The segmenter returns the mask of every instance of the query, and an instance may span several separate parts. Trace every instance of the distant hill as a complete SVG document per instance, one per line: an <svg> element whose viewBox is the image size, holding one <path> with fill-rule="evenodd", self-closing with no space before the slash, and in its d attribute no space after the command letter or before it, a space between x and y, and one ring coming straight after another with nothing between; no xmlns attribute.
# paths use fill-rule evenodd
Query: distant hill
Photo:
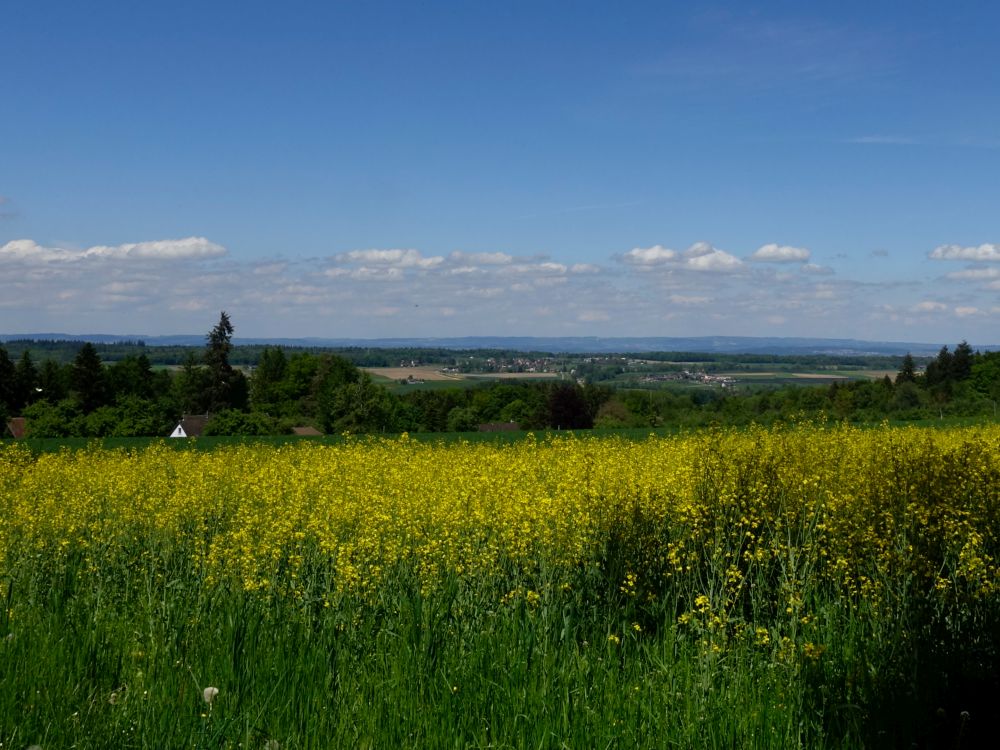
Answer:
<svg viewBox="0 0 1000 750"><path fill-rule="evenodd" d="M451 338L396 338L362 339L313 337L303 338L233 338L235 345L277 345L301 347L492 349L561 353L631 353L661 351L676 351L721 354L834 355L901 355L909 352L915 355L932 355L938 352L943 343L892 342L798 337L749 337L725 336L691 337L517 337L476 336ZM131 335L93 334L33 333L29 334L0 334L0 341L23 339L75 341L87 341L104 344L125 341L142 341L149 346L204 346L205 335L136 336ZM977 350L998 350L1000 345L974 345ZM958 342L944 342L951 346Z"/></svg>

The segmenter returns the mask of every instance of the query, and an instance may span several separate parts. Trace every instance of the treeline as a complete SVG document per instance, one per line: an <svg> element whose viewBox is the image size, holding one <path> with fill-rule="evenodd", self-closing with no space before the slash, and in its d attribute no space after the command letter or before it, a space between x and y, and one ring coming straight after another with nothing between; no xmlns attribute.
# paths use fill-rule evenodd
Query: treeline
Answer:
<svg viewBox="0 0 1000 750"><path fill-rule="evenodd" d="M594 420L597 427L636 427L673 425L696 426L714 423L729 424L768 423L800 416L825 417L858 422L877 422L885 419L914 420L945 417L996 416L1000 402L1000 352L978 353L963 341L952 352L946 346L918 373L913 357L906 355L897 375L876 380L835 382L829 385L811 387L793 386L750 393L733 393L706 389L675 391L667 389L655 391L640 390L620 391L602 407Z"/></svg>
<svg viewBox="0 0 1000 750"><path fill-rule="evenodd" d="M343 356L327 352L291 351L276 347L261 347L249 376L231 363L233 326L224 312L200 353L188 348L182 364L172 369L155 368L144 350L109 364L102 363L98 347L89 343L79 346L72 361L63 365L51 358L37 363L27 349L15 360L0 346L0 417L24 416L30 437L167 435L185 413L211 415L204 434L287 434L295 426L310 425L326 433L369 433L471 431L486 423L515 423L524 429L578 429L683 425L767 423L799 416L823 416L854 421L912 420L949 416L995 415L1000 401L1000 352L976 353L963 341L953 351L945 347L920 372L908 354L895 377L871 381L847 381L814 387L797 386L750 393L710 389L614 390L606 386L577 382L494 382L473 388L415 389L393 394Z"/></svg>
<svg viewBox="0 0 1000 750"><path fill-rule="evenodd" d="M27 353L14 363L0 346L0 415L25 417L29 437L166 436L183 414L210 414L204 435L260 435L289 433L294 426L311 425L327 433L476 431L483 422L516 422L525 429L586 429L592 427L599 408L613 394L607 387L562 383L489 384L482 387L428 391L414 390L397 396L348 361L336 355L299 352L288 356L279 348L266 349L249 379L238 368L220 378L205 359L193 356L175 372L153 369L145 355L131 356L110 365L102 365L92 344L84 344L72 364L60 365L48 359L38 367Z"/></svg>
<svg viewBox="0 0 1000 750"><path fill-rule="evenodd" d="M153 436L169 434L183 414L211 415L204 434L278 434L290 431L293 425L310 424L325 429L350 429L370 431L394 428L394 424L381 418L379 405L389 394L350 363L335 355L299 353L286 360L280 349L264 351L257 377L249 378L230 362L233 326L224 312L219 322L207 336L205 350L199 354L188 347L184 363L174 370L154 368L146 352L128 355L108 366L102 363L98 347L88 342L79 347L73 361L64 365L51 358L37 365L28 350L23 350L15 364L4 347L0 347L0 417L24 416L28 437L56 437ZM280 362L278 378L270 378L276 362Z"/></svg>
<svg viewBox="0 0 1000 750"><path fill-rule="evenodd" d="M29 437L62 437L149 436L168 435L183 414L210 415L204 434L260 435L289 433L294 426L313 426L326 433L476 430L482 422L515 422L527 429L584 429L592 427L599 408L612 395L610 389L569 383L509 385L496 384L482 388L411 392L395 396L342 355L298 351L288 354L280 347L263 347L249 377L231 363L233 326L225 312L206 338L206 347L200 354L189 348L182 364L173 370L154 367L146 353L132 354L110 364L102 363L98 345L80 344L72 361L64 364L49 358L38 364L26 348L15 362L4 347L0 347L0 417L24 416Z"/></svg>

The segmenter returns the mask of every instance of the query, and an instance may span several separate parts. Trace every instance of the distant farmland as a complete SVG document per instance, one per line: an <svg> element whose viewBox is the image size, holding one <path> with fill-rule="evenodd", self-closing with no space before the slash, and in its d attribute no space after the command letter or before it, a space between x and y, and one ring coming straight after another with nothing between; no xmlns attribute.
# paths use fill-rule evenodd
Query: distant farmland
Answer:
<svg viewBox="0 0 1000 750"><path fill-rule="evenodd" d="M403 367L377 367L361 368L375 376L396 381L411 378L415 380L432 381L455 381L464 379L461 374L444 373L439 366L429 365L425 366Z"/></svg>

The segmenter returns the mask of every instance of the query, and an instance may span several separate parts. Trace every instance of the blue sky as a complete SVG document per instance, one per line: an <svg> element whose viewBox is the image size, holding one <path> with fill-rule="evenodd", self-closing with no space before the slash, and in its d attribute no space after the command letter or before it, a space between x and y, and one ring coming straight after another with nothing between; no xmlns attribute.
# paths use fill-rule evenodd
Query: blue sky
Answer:
<svg viewBox="0 0 1000 750"><path fill-rule="evenodd" d="M0 61L6 73L0 108L0 332L161 334L206 331L226 308L243 336L672 335L819 336L1000 344L1000 66L995 63L1000 6L983 2L872 3L300 2L55 3L36 0L6 13Z"/></svg>

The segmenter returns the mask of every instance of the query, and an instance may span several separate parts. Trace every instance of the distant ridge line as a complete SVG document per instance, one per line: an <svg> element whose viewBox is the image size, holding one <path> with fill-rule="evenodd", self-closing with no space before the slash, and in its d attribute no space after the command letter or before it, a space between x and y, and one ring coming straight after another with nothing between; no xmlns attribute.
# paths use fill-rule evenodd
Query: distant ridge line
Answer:
<svg viewBox="0 0 1000 750"><path fill-rule="evenodd" d="M662 351L719 354L828 354L832 355L897 354L934 355L941 349L942 343L903 342L829 338L787 337L705 336L697 337L571 337L467 336L460 337L333 338L321 337L286 338L276 337L261 337L233 338L234 345L276 345L292 347L343 348L399 348L490 349L560 353L633 353ZM0 342L27 339L50 341L75 341L107 344L142 341L146 346L203 346L205 335L163 335L159 336L95 334L25 333L21 334L0 334ZM986 350L1000 350L1000 345L973 345L973 349ZM959 342L945 342L950 348Z"/></svg>

